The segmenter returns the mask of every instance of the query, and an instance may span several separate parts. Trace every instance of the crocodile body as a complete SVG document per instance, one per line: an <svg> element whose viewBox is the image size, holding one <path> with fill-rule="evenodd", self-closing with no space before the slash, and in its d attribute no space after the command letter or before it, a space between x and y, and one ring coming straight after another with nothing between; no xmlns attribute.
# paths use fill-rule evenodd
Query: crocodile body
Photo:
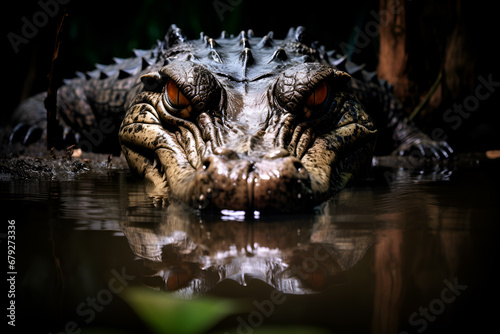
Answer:
<svg viewBox="0 0 500 334"><path fill-rule="evenodd" d="M400 105L387 84L342 56L309 42L302 27L292 28L284 40L274 39L272 32L260 38L254 36L252 30L228 37L224 32L217 39L201 34L200 39L190 40L174 24L157 46L150 50L137 50L131 59L115 59L115 65L99 66L96 71L79 75L59 88L57 105L62 138L66 145L75 142L85 149L111 151L121 147L132 172L150 181L158 191L199 209L268 210L293 211L307 209L327 199L360 175L370 166L378 130L379 141L386 152L394 151L403 153L414 147L427 156L446 157L452 152L447 144L433 142L402 115ZM25 102L18 110L17 126L12 137L21 136L28 142L37 129L44 129L43 93Z"/></svg>

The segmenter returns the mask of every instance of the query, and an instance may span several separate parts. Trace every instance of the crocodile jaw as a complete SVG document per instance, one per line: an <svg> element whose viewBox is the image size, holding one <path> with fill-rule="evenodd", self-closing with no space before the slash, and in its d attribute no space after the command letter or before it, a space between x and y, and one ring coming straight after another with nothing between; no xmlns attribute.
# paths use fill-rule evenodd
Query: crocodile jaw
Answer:
<svg viewBox="0 0 500 334"><path fill-rule="evenodd" d="M225 54L218 50L224 49L226 40L207 39L206 51L195 54L196 44L180 45L168 64L142 77L143 89L132 101L120 128L119 137L122 148L132 171L152 182L156 188L166 190L170 196L198 209L275 210L288 212L307 210L327 199L370 166L376 132L373 123L347 85L349 75L320 62L307 62L304 52L314 57L313 50L297 42L287 43L275 50L265 45L254 52L246 38L242 38L239 46L229 47ZM201 59L208 53L210 60Z"/></svg>

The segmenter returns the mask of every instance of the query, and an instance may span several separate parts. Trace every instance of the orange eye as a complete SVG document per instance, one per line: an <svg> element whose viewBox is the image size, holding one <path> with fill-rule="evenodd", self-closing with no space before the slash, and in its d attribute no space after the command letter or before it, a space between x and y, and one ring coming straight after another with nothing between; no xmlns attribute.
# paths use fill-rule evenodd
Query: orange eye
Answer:
<svg viewBox="0 0 500 334"><path fill-rule="evenodd" d="M173 291L178 290L188 285L190 281L192 278L190 274L188 272L181 270L182 271L177 271L172 273L167 277L166 282L166 287L169 291Z"/></svg>
<svg viewBox="0 0 500 334"><path fill-rule="evenodd" d="M314 289L317 290L321 290L325 288L326 284L326 277L325 272L321 270L316 271L308 274L305 279L308 284Z"/></svg>
<svg viewBox="0 0 500 334"><path fill-rule="evenodd" d="M326 100L328 93L328 88L326 82L322 81L324 82L319 83L311 94L308 98L305 104L309 107L316 107L320 105Z"/></svg>
<svg viewBox="0 0 500 334"><path fill-rule="evenodd" d="M172 80L169 80L166 91L169 99L169 101L174 108L181 109L186 108L190 103L188 99L183 95L175 84Z"/></svg>

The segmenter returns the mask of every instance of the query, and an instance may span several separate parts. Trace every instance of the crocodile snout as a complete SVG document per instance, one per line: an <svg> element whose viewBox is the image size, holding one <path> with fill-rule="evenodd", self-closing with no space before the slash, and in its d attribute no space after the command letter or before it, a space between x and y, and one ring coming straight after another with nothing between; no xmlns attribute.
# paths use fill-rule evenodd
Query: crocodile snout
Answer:
<svg viewBox="0 0 500 334"><path fill-rule="evenodd" d="M252 157L245 154L239 154L228 148L217 148L214 153L204 159L201 167L197 170L194 182L195 186L193 197L193 201L198 208L207 208L226 209L250 211L254 210L263 211L269 210L290 211L298 211L311 207L312 193L309 173L298 159L289 155L287 151L283 149L272 150L261 157Z"/></svg>

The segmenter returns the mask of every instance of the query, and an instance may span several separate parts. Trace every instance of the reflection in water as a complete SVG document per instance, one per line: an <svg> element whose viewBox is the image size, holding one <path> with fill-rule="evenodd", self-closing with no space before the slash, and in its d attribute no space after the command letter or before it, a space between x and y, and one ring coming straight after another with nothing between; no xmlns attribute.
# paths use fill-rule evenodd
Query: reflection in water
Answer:
<svg viewBox="0 0 500 334"><path fill-rule="evenodd" d="M128 216L126 221L121 222L122 229L134 254L144 260L144 283L157 288L175 291L184 296L207 292L223 279L231 279L245 286L252 279L260 279L276 289L286 293L303 294L324 289L328 283L336 280L341 273L355 265L363 256L372 243L373 231L365 228L349 229L339 229L334 220L325 215L321 216L306 215L295 217L292 221L279 216L271 218L260 217L259 220L239 221L242 214L227 211L221 216L201 216L196 212L179 205L172 204L165 209L159 222L144 223L140 210ZM135 219L143 221L135 224Z"/></svg>
<svg viewBox="0 0 500 334"><path fill-rule="evenodd" d="M20 266L19 314L38 315L41 320L61 314L62 329L69 319L86 326L86 319L74 312L80 304L106 287L112 270L124 270L129 275L140 277L140 284L178 296L187 297L209 294L237 298L245 295L253 301L269 298L269 290L276 289L287 294L286 302L276 306L276 317L265 318L266 324L281 323L318 326L350 333L367 333L432 332L430 328L459 328L465 319L473 330L479 325L474 319L494 318L495 311L477 307L477 303L496 299L494 267L499 215L497 208L499 197L496 173L480 170L422 173L399 169L375 169L367 182L341 192L337 197L317 208L315 214L279 215L225 211L217 213L200 213L160 198L150 198L142 183L132 180L127 171L105 176L83 176L74 182L0 182L2 202L8 201L6 215L16 219L20 241L31 247L20 247L18 254ZM459 295L444 294L447 301L456 296L453 302L443 302L441 298L445 280L465 285L467 289ZM115 298L99 316L106 317L119 302ZM123 309L117 309L115 317L119 318Z"/></svg>

